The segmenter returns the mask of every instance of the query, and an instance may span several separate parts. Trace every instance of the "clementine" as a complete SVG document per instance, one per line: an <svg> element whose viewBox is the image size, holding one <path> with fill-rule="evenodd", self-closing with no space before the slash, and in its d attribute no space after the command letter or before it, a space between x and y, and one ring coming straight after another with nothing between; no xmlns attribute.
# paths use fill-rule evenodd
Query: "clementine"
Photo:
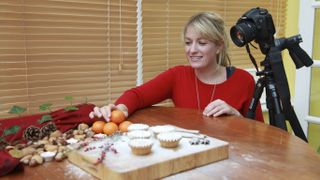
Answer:
<svg viewBox="0 0 320 180"><path fill-rule="evenodd" d="M123 122L119 124L119 130L122 132L127 132L128 130L128 126L129 126L133 123L129 121L123 121Z"/></svg>
<svg viewBox="0 0 320 180"><path fill-rule="evenodd" d="M104 125L107 123L104 121L95 121L92 126L91 128L93 132L98 133L102 133L103 131Z"/></svg>
<svg viewBox="0 0 320 180"><path fill-rule="evenodd" d="M117 124L119 124L124 121L125 121L126 118L124 113L120 110L113 110L111 113L111 118L110 116L111 121Z"/></svg>
<svg viewBox="0 0 320 180"><path fill-rule="evenodd" d="M103 133L109 135L111 135L115 133L118 129L118 125L116 123L112 122L109 122L105 124L103 128Z"/></svg>

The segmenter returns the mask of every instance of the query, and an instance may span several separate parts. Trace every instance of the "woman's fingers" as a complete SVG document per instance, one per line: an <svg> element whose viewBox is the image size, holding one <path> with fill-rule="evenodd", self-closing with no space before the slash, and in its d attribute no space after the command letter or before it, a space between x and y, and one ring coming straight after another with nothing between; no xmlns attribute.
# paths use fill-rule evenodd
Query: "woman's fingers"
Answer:
<svg viewBox="0 0 320 180"><path fill-rule="evenodd" d="M110 121L111 113L112 110L116 109L116 106L114 104L110 104L106 106L102 106L104 107L100 108L100 112L101 112L105 120L108 122Z"/></svg>
<svg viewBox="0 0 320 180"><path fill-rule="evenodd" d="M100 108L98 107L94 107L93 111L95 116L99 118L103 117L102 116L101 111L100 113Z"/></svg>
<svg viewBox="0 0 320 180"><path fill-rule="evenodd" d="M218 99L212 102L204 109L203 114L203 115L208 116L212 116L216 117L224 114L237 115L241 115L238 111L222 100Z"/></svg>
<svg viewBox="0 0 320 180"><path fill-rule="evenodd" d="M100 108L100 111L104 119L105 119L108 123L110 119L109 115L110 117L110 113L107 112L109 112L108 109L111 109L107 106L104 106Z"/></svg>
<svg viewBox="0 0 320 180"><path fill-rule="evenodd" d="M212 116L216 117L221 115L223 114L227 114L228 112L228 106L227 108L224 104L220 104L216 106L211 109L211 110L204 115L208 116Z"/></svg>
<svg viewBox="0 0 320 180"><path fill-rule="evenodd" d="M220 106L225 102L219 99L218 99L214 101L213 101L206 106L203 112L204 115L209 116L213 115L217 110L218 112L218 109L215 109Z"/></svg>
<svg viewBox="0 0 320 180"><path fill-rule="evenodd" d="M89 113L89 118L92 119L95 117L94 112L93 111Z"/></svg>
<svg viewBox="0 0 320 180"><path fill-rule="evenodd" d="M113 104L109 104L109 105L101 107L102 108L95 106L97 107L94 107L93 111L89 113L89 116L92 120L95 117L101 118L102 117L108 122L110 121L111 111L114 109L116 109L116 106Z"/></svg>
<svg viewBox="0 0 320 180"><path fill-rule="evenodd" d="M216 117L222 114L223 113L223 109L220 107L216 107L210 111L205 115L208 116L212 116Z"/></svg>

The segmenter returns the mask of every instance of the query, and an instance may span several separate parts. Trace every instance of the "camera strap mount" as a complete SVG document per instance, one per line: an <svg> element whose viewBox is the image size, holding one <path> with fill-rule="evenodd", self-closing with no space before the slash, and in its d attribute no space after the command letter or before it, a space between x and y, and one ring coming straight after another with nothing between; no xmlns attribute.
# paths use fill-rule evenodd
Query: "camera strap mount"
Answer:
<svg viewBox="0 0 320 180"><path fill-rule="evenodd" d="M255 59L251 53L250 49L248 44L246 44L246 50L249 55L249 57L256 70L259 71L257 64ZM253 44L252 46L254 47Z"/></svg>

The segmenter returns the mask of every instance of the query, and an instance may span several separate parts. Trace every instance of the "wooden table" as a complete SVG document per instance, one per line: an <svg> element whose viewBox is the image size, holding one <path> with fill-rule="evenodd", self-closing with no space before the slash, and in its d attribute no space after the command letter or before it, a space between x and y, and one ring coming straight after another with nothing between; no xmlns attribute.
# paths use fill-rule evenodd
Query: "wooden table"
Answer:
<svg viewBox="0 0 320 180"><path fill-rule="evenodd" d="M202 116L200 111L189 109L185 109L161 107L152 107L137 112L128 119L133 122L139 122L151 125L157 125L170 124L188 129L198 129L202 133L229 142L229 159L217 162L187 171L164 178L166 179L309 179L320 179L320 156L306 143L299 138L290 134L278 128L244 118L232 116L227 116L215 118ZM46 163L37 167L26 167L24 171L10 174L1 178L13 180L18 179L30 179L34 180L43 179L80 179L87 180L96 178L86 173L66 160L60 163L54 162Z"/></svg>

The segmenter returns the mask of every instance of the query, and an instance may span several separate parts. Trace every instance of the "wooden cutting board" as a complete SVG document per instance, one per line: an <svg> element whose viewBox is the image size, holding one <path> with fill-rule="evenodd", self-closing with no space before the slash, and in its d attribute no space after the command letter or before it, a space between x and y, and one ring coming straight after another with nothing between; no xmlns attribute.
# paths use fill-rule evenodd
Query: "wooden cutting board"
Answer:
<svg viewBox="0 0 320 180"><path fill-rule="evenodd" d="M95 147L97 148L85 152L85 148L71 151L68 156L69 161L96 177L102 179L110 179L114 180L123 179L155 179L171 175L183 171L217 161L228 158L228 143L215 138L209 137L205 138L211 141L209 145L190 145L190 138L182 138L177 148L170 149L161 147L159 141L155 139L152 147L152 151L149 155L140 156L132 154L131 150L128 144L129 139L125 136L121 136L121 140L114 142L114 146L118 153L111 152L107 152L105 159L102 163L96 165L94 164L101 153L102 150L96 147L100 146L104 141L98 141L90 143L88 147Z"/></svg>

